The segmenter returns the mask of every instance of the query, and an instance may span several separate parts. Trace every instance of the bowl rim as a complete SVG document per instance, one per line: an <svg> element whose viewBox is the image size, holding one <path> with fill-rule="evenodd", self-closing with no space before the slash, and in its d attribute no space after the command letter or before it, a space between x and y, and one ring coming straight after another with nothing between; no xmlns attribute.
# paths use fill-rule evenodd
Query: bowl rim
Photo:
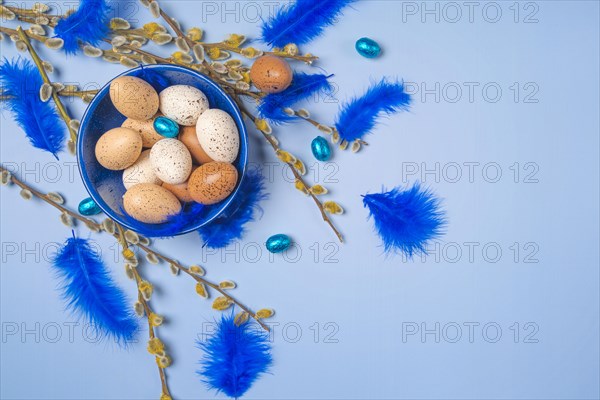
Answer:
<svg viewBox="0 0 600 400"><path fill-rule="evenodd" d="M82 132L97 105L106 95L112 81L120 76L130 76L132 73L146 69L168 69L188 73L203 81L214 88L231 106L234 112L233 119L241 125L240 134L240 149L241 171L238 171L240 176L236 187L226 200L219 203L219 207L212 217L198 224L173 234L175 236L186 234L197 230L213 221L221 215L233 201L238 194L246 174L248 159L248 138L243 116L237 104L228 93L219 86L214 80L199 72L189 68L177 65L167 64L154 64L150 65L142 65L125 71L109 80L105 85L98 90L97 94L88 105L83 115L78 132L77 149L77 157L78 168L85 188L89 195L106 215L128 229L143 235L147 232L140 232L112 210L102 198L92 183L83 164L83 147Z"/></svg>

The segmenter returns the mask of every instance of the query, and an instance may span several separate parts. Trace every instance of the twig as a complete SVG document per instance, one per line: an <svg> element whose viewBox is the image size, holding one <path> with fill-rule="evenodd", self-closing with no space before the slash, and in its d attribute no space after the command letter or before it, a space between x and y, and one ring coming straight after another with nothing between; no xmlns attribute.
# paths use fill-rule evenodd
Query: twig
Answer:
<svg viewBox="0 0 600 400"><path fill-rule="evenodd" d="M20 25L16 31L20 38L25 43L30 54L44 82L50 84L52 83L49 78L43 66L43 63L33 47L28 36L24 31ZM71 119L58 94L54 90L52 93L52 97L62 118L64 121L70 133L71 141L76 142L77 138L77 134L74 129L70 125Z"/></svg>
<svg viewBox="0 0 600 400"><path fill-rule="evenodd" d="M148 254L153 254L158 258L174 266L181 271L193 278L197 283L203 283L217 291L247 313L265 330L270 331L269 327L248 308L237 300L218 285L203 278L191 272L189 269L182 265L177 261L171 258L155 252L146 246L140 243L136 245Z"/></svg>
<svg viewBox="0 0 600 400"><path fill-rule="evenodd" d="M343 237L341 233L335 226L324 209L323 205L316 195L309 191L307 191L309 195L314 201L321 213L323 219L331 228L334 232L338 238L340 242L343 242ZM296 179L301 182L304 187L309 188L309 186L304 180L301 174L297 170L292 163L286 162L292 171ZM271 139L270 135L260 130L259 130L263 136L271 146L276 153L282 150L277 143L277 142ZM243 114L248 118L254 123L256 122L256 117L249 112L247 110L242 104L238 103Z"/></svg>
<svg viewBox="0 0 600 400"><path fill-rule="evenodd" d="M246 306L228 293L213 282L192 273L189 269L182 265L177 261L154 250L148 246L141 243L134 244L147 254L153 254L158 258L168 263L173 265L180 270L190 276L197 282L203 283L215 290L227 298L238 307L246 312L262 326L265 330L269 331L268 326L263 322ZM29 190L34 196L41 199L50 205L67 214L73 218L82 222L89 228L95 231L102 231L102 225L91 219L81 215L60 204L54 202L45 194L35 189L29 185L23 182L11 174L11 181L18 186L23 189ZM112 236L119 240L120 233L116 231ZM5 171L10 172L0 164L0 172ZM118 228L121 225L116 224Z"/></svg>
<svg viewBox="0 0 600 400"><path fill-rule="evenodd" d="M140 284L143 280L137 268L137 267L131 269L135 279L138 293L138 300L143 306L148 324L149 340L156 338L155 327L151 321L151 317L153 313L148 302L144 297L140 289ZM157 365L161 382L163 396L171 397L167 382L165 368L161 367L157 361ZM132 251L128 247L124 235L123 228L117 223L117 227L119 231L119 235L122 239L123 252L124 254L128 251Z"/></svg>

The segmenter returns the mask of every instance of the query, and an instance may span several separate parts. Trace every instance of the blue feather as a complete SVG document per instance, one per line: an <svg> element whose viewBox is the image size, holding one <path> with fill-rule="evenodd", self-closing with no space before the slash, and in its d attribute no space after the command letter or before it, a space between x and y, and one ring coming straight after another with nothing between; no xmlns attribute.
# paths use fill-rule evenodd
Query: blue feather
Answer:
<svg viewBox="0 0 600 400"><path fill-rule="evenodd" d="M273 122L288 122L298 117L290 116L283 112L283 108L289 107L298 102L318 93L331 93L332 88L328 80L332 75L295 73L291 84L285 91L278 93L268 94L262 98L257 108L258 112L260 116Z"/></svg>
<svg viewBox="0 0 600 400"><path fill-rule="evenodd" d="M153 69L147 68L142 64L139 70L135 71L131 76L134 76L144 80L152 86L158 93L170 86L171 86L170 81L167 77L157 72Z"/></svg>
<svg viewBox="0 0 600 400"><path fill-rule="evenodd" d="M180 212L169 217L166 222L159 224L147 224L136 220L127 214L123 208L121 208L124 217L122 217L133 230L143 232L150 237L161 237L163 238L172 237L194 225L197 221L201 217L205 210L205 205L193 202L183 206L181 212Z"/></svg>
<svg viewBox="0 0 600 400"><path fill-rule="evenodd" d="M321 35L325 28L334 24L341 15L343 8L357 0L296 0L293 4L281 8L270 18L262 23L262 41L268 44L272 47L277 47L281 48L290 43L294 43L298 45L306 44Z"/></svg>
<svg viewBox="0 0 600 400"><path fill-rule="evenodd" d="M63 297L67 303L67 308L90 322L102 337L115 339L119 344L125 345L133 339L139 328L137 320L130 311L131 307L125 295L115 284L111 278L108 271L99 255L88 240L77 238L73 234L59 250L53 260L53 266L62 282L61 288Z"/></svg>
<svg viewBox="0 0 600 400"><path fill-rule="evenodd" d="M63 48L67 54L74 54L78 52L80 48L80 42L89 44L94 46L100 43L107 36L109 29L109 21L111 8L105 0L81 0L79 4L78 9L67 17L59 21L54 29L56 36L64 40L64 44Z"/></svg>
<svg viewBox="0 0 600 400"><path fill-rule="evenodd" d="M65 127L51 102L42 102L39 96L39 90L43 83L42 78L35 66L28 61L19 58L11 62L4 59L0 66L0 83L2 94L11 97L5 102L5 107L14 114L14 119L25 132L29 140L34 147L52 153L58 159L57 154L64 148L65 137Z"/></svg>
<svg viewBox="0 0 600 400"><path fill-rule="evenodd" d="M361 139L373 129L377 122L377 117L383 113L389 115L402 110L407 110L411 101L410 95L405 92L403 83L395 82L390 82L383 78L379 83L372 85L362 97L354 98L348 103L342 106L335 124L341 139L351 142L357 139Z"/></svg>
<svg viewBox="0 0 600 400"><path fill-rule="evenodd" d="M225 247L234 241L241 238L244 232L244 225L255 218L256 211L262 211L258 203L269 196L265 193L264 180L262 174L257 170L253 170L246 173L238 193L232 202L220 216L209 224L199 229L198 232L203 240L206 247L213 248L220 248Z"/></svg>
<svg viewBox="0 0 600 400"><path fill-rule="evenodd" d="M446 224L444 214L440 207L440 200L428 189L422 189L419 183L415 183L410 189L404 189L397 187L388 192L363 195L363 205L368 208L373 219L377 233L383 241L385 251L398 250L411 257L415 254L426 254L427 243L441 235Z"/></svg>
<svg viewBox="0 0 600 400"><path fill-rule="evenodd" d="M217 322L217 329L214 335L205 341L197 341L198 347L206 353L201 362L202 369L197 372L210 389L225 393L228 397L237 398L241 397L262 374L267 372L272 363L271 346L268 335L264 332L260 331L260 327L247 322L237 326L234 321L233 312L229 315L223 315L221 320Z"/></svg>

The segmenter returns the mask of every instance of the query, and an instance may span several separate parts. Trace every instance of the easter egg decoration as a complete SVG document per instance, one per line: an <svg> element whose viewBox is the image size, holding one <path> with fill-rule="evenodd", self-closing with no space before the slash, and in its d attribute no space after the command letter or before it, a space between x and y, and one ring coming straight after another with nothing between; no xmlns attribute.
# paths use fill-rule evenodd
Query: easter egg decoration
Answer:
<svg viewBox="0 0 600 400"><path fill-rule="evenodd" d="M192 86L186 85L174 85L162 90L159 94L160 106L160 110L162 114L170 118L181 125L187 126L191 126L195 125L197 120L201 114L209 108L209 104L208 99L202 91Z"/></svg>
<svg viewBox="0 0 600 400"><path fill-rule="evenodd" d="M102 212L100 208L96 203L91 197L89 197L84 199L80 202L78 206L78 210L81 215L88 216L96 215Z"/></svg>
<svg viewBox="0 0 600 400"><path fill-rule="evenodd" d="M357 40L355 47L358 53L364 57L369 58L375 58L379 56L381 52L381 48L379 44L375 41L366 37L364 37Z"/></svg>
<svg viewBox="0 0 600 400"><path fill-rule="evenodd" d="M95 148L95 154L98 161L102 166L110 170L122 170L134 164L140 155L142 150L142 138L136 131L126 128L118 127L110 130L103 134L97 142Z"/></svg>
<svg viewBox="0 0 600 400"><path fill-rule="evenodd" d="M178 123L167 117L163 116L158 116L160 117L155 118L153 124L154 130L159 134L164 137L169 138L174 138L178 136L179 132L179 127Z"/></svg>
<svg viewBox="0 0 600 400"><path fill-rule="evenodd" d="M152 118L158 110L159 106L159 96L150 84L139 78L131 76L122 76L113 80L110 85L109 93L111 101L117 110L126 117L136 120L146 120Z"/></svg>
<svg viewBox="0 0 600 400"><path fill-rule="evenodd" d="M331 157L331 149L327 140L321 136L317 136L311 143L311 148L313 155L317 160L322 161L328 161Z"/></svg>
<svg viewBox="0 0 600 400"><path fill-rule="evenodd" d="M123 206L128 215L140 222L154 224L163 223L171 216L177 214L181 211L181 204L177 197L168 190L160 186L149 183L141 183L131 187L123 196Z"/></svg>
<svg viewBox="0 0 600 400"><path fill-rule="evenodd" d="M250 72L250 78L254 85L260 90L266 93L278 93L287 89L291 84L293 76L292 69L286 61L278 57L270 55L266 55L257 59L252 66Z"/></svg>
<svg viewBox="0 0 600 400"><path fill-rule="evenodd" d="M269 252L274 253L278 253L282 252L286 250L290 247L291 243L291 239L287 235L283 234L277 234L268 238L266 242L266 247Z"/></svg>

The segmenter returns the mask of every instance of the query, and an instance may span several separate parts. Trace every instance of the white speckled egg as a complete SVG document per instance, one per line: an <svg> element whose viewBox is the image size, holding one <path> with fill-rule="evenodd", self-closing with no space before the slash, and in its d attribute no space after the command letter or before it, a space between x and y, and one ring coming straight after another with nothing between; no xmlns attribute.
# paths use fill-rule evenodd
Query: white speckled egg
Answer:
<svg viewBox="0 0 600 400"><path fill-rule="evenodd" d="M142 183L150 183L158 185L162 185L162 181L155 174L149 157L150 155L150 150L144 150L133 165L124 170L122 179L126 190L137 184Z"/></svg>
<svg viewBox="0 0 600 400"><path fill-rule="evenodd" d="M221 162L232 163L236 158L239 151L240 139L238 130L235 122L231 116L225 111L217 109L208 109L201 115L196 124L196 131L200 145L205 152L212 160Z"/></svg>
<svg viewBox="0 0 600 400"><path fill-rule="evenodd" d="M191 173L192 165L192 158L190 152L183 143L176 139L163 139L156 143L150 151L150 159L155 175L164 182L171 184L177 184L185 182Z"/></svg>
<svg viewBox="0 0 600 400"><path fill-rule="evenodd" d="M194 126L201 114L209 108L208 100L202 91L194 87L187 85L175 85L167 88L160 92L159 96L160 106L160 111L167 117L175 121L180 125L189 126Z"/></svg>

